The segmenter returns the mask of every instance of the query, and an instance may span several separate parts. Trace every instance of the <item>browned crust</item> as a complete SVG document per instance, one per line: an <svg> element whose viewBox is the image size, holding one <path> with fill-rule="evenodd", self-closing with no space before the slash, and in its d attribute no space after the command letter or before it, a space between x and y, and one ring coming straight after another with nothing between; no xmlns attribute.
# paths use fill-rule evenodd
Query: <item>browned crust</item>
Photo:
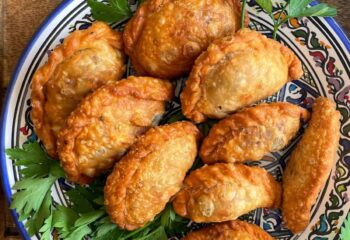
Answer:
<svg viewBox="0 0 350 240"><path fill-rule="evenodd" d="M231 221L212 225L190 233L185 237L181 240L203 240L222 239L220 240L229 239L237 239L234 237L238 237L242 234L252 240L274 240L269 234L259 227L253 224L248 223L243 221L235 220L236 221Z"/></svg>
<svg viewBox="0 0 350 240"><path fill-rule="evenodd" d="M233 180L237 179L237 174L242 176L251 183L266 190L267 196L269 196L269 203L266 202L264 207L278 208L281 203L281 198L282 190L280 184L275 180L273 176L264 169L259 167L252 167L241 164L218 163L211 165L207 165L191 172L186 178L182 190L178 192L173 201L173 207L175 212L181 216L188 218L196 222L214 222L213 216L211 216L209 221L205 216L191 216L189 210L193 192L194 193L203 192L210 195L210 188L218 185L222 185ZM236 219L221 219L219 220L215 219L215 222L221 222ZM256 201L256 199L244 199L247 201ZM215 216L217 219L219 216Z"/></svg>
<svg viewBox="0 0 350 240"><path fill-rule="evenodd" d="M299 79L303 74L302 66L300 61L294 53L288 48L276 41L268 38L260 33L246 29L238 31L233 37L228 37L216 40L208 47L207 51L203 52L197 59L186 83L186 86L181 95L182 111L185 116L197 123L203 122L208 118L203 113L199 111L197 105L202 96L202 91L201 86L205 78L204 77L210 66L216 65L221 59L217 53L219 51L225 54L231 52L230 46L257 40L258 39L265 44L274 45L277 49L279 48L282 54L287 60L289 68L289 80Z"/></svg>
<svg viewBox="0 0 350 240"><path fill-rule="evenodd" d="M142 33L144 25L147 19L148 15L158 11L161 7L172 0L149 0L142 3L139 7L134 15L128 22L125 27L124 33L123 34L123 38L125 47L125 51L127 55L131 58L133 66L138 75L148 75L147 70L143 68L141 64L137 61L137 57L135 55L135 47ZM230 2L235 12L240 15L242 6L240 0L227 0L225 1ZM250 21L248 13L246 10L245 15L245 26L247 27Z"/></svg>
<svg viewBox="0 0 350 240"><path fill-rule="evenodd" d="M76 31L69 35L64 41L64 42L53 50L50 55L47 62L35 72L32 82L31 102L32 108L31 117L35 127L35 131L39 138L42 140L47 151L51 156L55 157L57 156L56 147L56 139L51 130L44 120L46 114L45 109L45 101L44 86L50 78L59 64L65 59L70 57L77 51L85 48L89 42L101 39L105 39L114 48L122 51L123 47L123 43L121 33L114 31L106 24L102 22L95 22L88 29Z"/></svg>
<svg viewBox="0 0 350 240"><path fill-rule="evenodd" d="M159 8L164 4L171 0L149 0L142 3L139 7L134 15L128 22L125 27L123 34L123 38L125 47L125 53L132 59L132 63L135 70L139 75L143 75L148 74L138 62L134 55L135 46L139 39L143 29L148 14L155 12Z"/></svg>
<svg viewBox="0 0 350 240"><path fill-rule="evenodd" d="M94 122L99 118L101 111L103 111L104 105L102 104L107 104L114 98L126 96L131 96L139 99L143 99L161 101L170 101L173 97L173 87L171 83L167 81L148 77L132 77L103 86L87 97L83 100L78 108L73 111L68 119L66 128L61 131L58 137L57 145L62 167L71 181L83 184L91 182L91 178L79 172L75 162L75 156L74 151L75 139L84 128L86 126ZM97 104L93 104L97 102L102 103L101 105Z"/></svg>
<svg viewBox="0 0 350 240"><path fill-rule="evenodd" d="M183 136L184 134L196 136L197 144L201 138L201 134L195 125L189 122L184 121L182 122L178 122L153 128L149 130L143 135L139 139L131 148L127 155L116 165L112 173L107 180L104 191L106 209L112 221L116 223L120 227L124 229L132 230L142 226L132 224L127 221L126 217L127 211L125 201L128 186L139 167L145 157L163 146L159 144L170 139ZM164 202L164 208L166 203Z"/></svg>
<svg viewBox="0 0 350 240"><path fill-rule="evenodd" d="M310 115L307 110L295 105L285 102L277 102L268 104L263 103L254 107L247 108L220 121L220 122L213 126L208 135L204 140L200 150L200 156L203 161L208 164L214 163L218 161L228 161L228 159L219 159L220 152L222 151L222 146L228 141L240 133L236 132L247 127L263 123L265 120L274 116L287 116L300 119L305 122L309 119ZM254 159L246 159L249 160L256 160Z"/></svg>
<svg viewBox="0 0 350 240"><path fill-rule="evenodd" d="M293 152L290 159L287 164L283 177L283 203L282 207L283 219L287 227L294 233L298 233L306 229L309 223L310 219L312 205L315 204L318 195L328 178L337 156L337 150L339 145L340 133L340 114L336 109L335 104L330 100L324 97L317 98L313 106L313 112L308 126L301 140Z"/></svg>

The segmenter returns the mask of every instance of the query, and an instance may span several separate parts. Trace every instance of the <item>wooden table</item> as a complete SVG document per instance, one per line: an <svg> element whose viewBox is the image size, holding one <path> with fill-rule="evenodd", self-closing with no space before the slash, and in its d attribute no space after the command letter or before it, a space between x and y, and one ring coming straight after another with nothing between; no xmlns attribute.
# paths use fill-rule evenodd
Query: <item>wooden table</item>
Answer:
<svg viewBox="0 0 350 240"><path fill-rule="evenodd" d="M12 72L21 53L32 35L43 20L61 1L57 0L0 0L0 78L1 82L0 95L0 101L2 100ZM1 189L0 190L0 239L22 239L18 232L7 209L7 208ZM344 27L346 33L350 33L350 5L348 4L348 0L324 0L322 1L333 5L337 7L339 12L336 18L339 23Z"/></svg>

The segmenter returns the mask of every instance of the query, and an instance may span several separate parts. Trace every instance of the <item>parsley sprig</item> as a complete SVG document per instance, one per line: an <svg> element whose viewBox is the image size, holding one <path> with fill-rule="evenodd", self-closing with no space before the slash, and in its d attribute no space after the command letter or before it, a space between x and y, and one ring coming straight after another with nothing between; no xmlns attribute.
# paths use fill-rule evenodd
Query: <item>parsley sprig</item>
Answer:
<svg viewBox="0 0 350 240"><path fill-rule="evenodd" d="M22 176L22 179L14 184L13 189L18 191L13 195L13 199L10 208L15 209L19 215L19 220L23 220L28 219L25 225L27 227L29 235L33 235L39 231L44 222L52 213L52 208L51 187L57 179L64 176L64 172L60 167L57 161L50 159L37 143L24 144L23 149L15 148L6 150L7 155L13 160L15 165L21 167L19 172Z"/></svg>
<svg viewBox="0 0 350 240"><path fill-rule="evenodd" d="M340 238L341 240L345 240L350 239L350 215L349 213L343 224L340 230Z"/></svg>
<svg viewBox="0 0 350 240"><path fill-rule="evenodd" d="M15 165L20 167L21 180L15 183L13 189L18 191L12 197L11 209L16 209L20 220L27 220L25 225L30 236L40 233L42 240L50 240L53 232L59 239L72 240L78 240L87 237L96 240L112 240L116 239L125 240L166 240L170 236L181 233L185 235L186 227L188 221L175 214L170 204L166 208L163 212L156 216L154 220L143 227L133 231L128 231L120 229L114 224L110 220L105 210L103 202L103 189L105 182L105 176L98 179L88 186L77 186L66 191L66 195L69 198L70 206L63 206L53 201L51 194L51 188L58 179L65 177L64 172L57 161L50 158L42 149L37 142L24 144L22 149L16 148L6 150L7 155L13 160Z"/></svg>
<svg viewBox="0 0 350 240"><path fill-rule="evenodd" d="M103 1L97 0L87 0L88 5L91 9L92 14L94 18L94 19L107 22L109 23L114 22L116 22L130 18L132 15L132 13L128 0L107 0ZM143 2L143 0L138 0L139 4Z"/></svg>
<svg viewBox="0 0 350 240"><path fill-rule="evenodd" d="M66 177L64 172L57 161L50 158L42 149L37 142L23 145L23 149L15 148L6 150L7 155L13 160L15 165L20 167L21 180L15 183L13 189L18 191L12 197L11 209L16 209L20 220L27 220L25 225L30 236L40 233L42 240L49 240L53 232L61 239L75 240L89 237L96 240L110 240L114 239L127 240L165 240L170 236L177 234L184 235L188 221L176 215L171 206L167 206L165 210L156 216L154 220L143 227L131 232L120 229L111 222L103 207L103 192L104 178L99 179L87 187L78 186L66 192L70 202L70 206L63 206L54 202L51 195L51 188L58 179ZM316 16L323 17L336 16L336 9L324 4L320 4L310 7L308 6L312 0L288 0L279 11L274 12L272 0L256 0L262 9L272 18L274 26L273 36L276 40L278 28L292 18ZM114 22L130 18L132 13L127 0L110 0L106 1L92 0L87 0L95 19L108 22ZM243 0L242 13L245 12L247 1ZM243 29L245 14L242 14L241 23ZM346 236L347 232L342 231L342 235Z"/></svg>
<svg viewBox="0 0 350 240"><path fill-rule="evenodd" d="M337 13L336 9L328 5L323 3L313 6L308 5L314 0L287 0L285 4L284 3L282 7L277 14L274 14L273 9L273 5L272 0L255 0L259 5L271 18L273 22L274 27L273 32L273 38L276 39L279 28L285 23L290 20L294 18L307 17L334 17Z"/></svg>

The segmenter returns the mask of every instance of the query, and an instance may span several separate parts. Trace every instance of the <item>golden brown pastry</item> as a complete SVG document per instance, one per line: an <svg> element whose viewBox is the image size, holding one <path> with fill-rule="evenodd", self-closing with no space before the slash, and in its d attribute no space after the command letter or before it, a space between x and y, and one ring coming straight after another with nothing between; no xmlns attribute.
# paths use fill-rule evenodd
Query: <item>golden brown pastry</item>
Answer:
<svg viewBox="0 0 350 240"><path fill-rule="evenodd" d="M132 230L143 226L154 218L158 213L162 211L171 197L179 191L186 173L191 167L195 159L197 152L197 144L200 137L200 133L196 126L189 122L178 122L171 124L158 127L151 129L136 142L127 154L115 167L113 171L107 180L105 187L105 201L106 209L112 221L116 223L120 228Z"/></svg>
<svg viewBox="0 0 350 240"><path fill-rule="evenodd" d="M167 81L158 79L143 77L129 77L128 79L108 84L100 88L83 100L78 108L72 112L67 121L67 126L60 132L58 140L58 152L61 163L70 180L76 182L83 184L88 182L93 178L111 169L116 161L120 159L127 150L136 140L136 138L142 134L152 126L157 124L160 116L164 113L166 101L171 100L173 95L173 87L171 83Z"/></svg>
<svg viewBox="0 0 350 240"><path fill-rule="evenodd" d="M31 116L35 127L35 131L39 138L42 140L47 151L53 157L57 157L56 146L56 141L58 133L65 124L66 119L84 97L99 87L107 83L115 81L120 79L125 71L122 37L120 33L112 30L107 24L100 22L95 22L87 30L76 31L68 36L61 45L55 48L50 55L48 61L40 68L36 72L33 78L31 98L32 110Z"/></svg>
<svg viewBox="0 0 350 240"><path fill-rule="evenodd" d="M313 106L313 110L310 122L301 140L293 152L290 159L287 164L283 177L283 201L282 208L283 218L287 227L294 233L298 233L304 230L309 225L311 207L315 202L320 191L323 187L331 171L335 161L340 137L340 113L336 110L335 105L332 101L324 97L317 98Z"/></svg>
<svg viewBox="0 0 350 240"><path fill-rule="evenodd" d="M181 240L273 240L273 238L267 233L256 225L241 221L237 220L236 221L232 221L221 223L215 224L210 226L190 233L185 237Z"/></svg>
<svg viewBox="0 0 350 240"><path fill-rule="evenodd" d="M232 220L257 208L268 207L279 207L281 195L281 188L279 183L264 169L257 167L251 167L240 164L233 164L219 163L212 165L207 165L192 172L185 179L183 188L176 196L173 202L174 211L181 216L188 218L197 223L210 222L220 222Z"/></svg>
<svg viewBox="0 0 350 240"><path fill-rule="evenodd" d="M269 39L257 32L246 29L239 31L236 35L219 39L213 42L203 54L197 59L181 96L182 110L184 115L197 123L205 121L207 117L212 118L222 118L239 109L271 95L278 91L284 84L291 80L300 78L303 74L301 63L292 51L275 40Z"/></svg>
<svg viewBox="0 0 350 240"><path fill-rule="evenodd" d="M126 53L129 55L136 70L141 75L148 75L163 78L175 78L189 73L195 60L201 52L205 50L212 41L217 38L230 35L240 28L241 5L239 0L146 0L138 9L136 13L133 17L127 24L123 35L125 44Z"/></svg>
<svg viewBox="0 0 350 240"><path fill-rule="evenodd" d="M283 149L297 133L301 125L301 120L306 121L309 117L308 111L298 106L284 102L278 102L269 104L261 104L251 108L247 108L222 120L211 129L208 136L204 140L200 151L200 155L203 161L208 164L214 163L219 161L224 162L241 162L249 160L254 161L259 160L265 155L270 152L274 152Z"/></svg>

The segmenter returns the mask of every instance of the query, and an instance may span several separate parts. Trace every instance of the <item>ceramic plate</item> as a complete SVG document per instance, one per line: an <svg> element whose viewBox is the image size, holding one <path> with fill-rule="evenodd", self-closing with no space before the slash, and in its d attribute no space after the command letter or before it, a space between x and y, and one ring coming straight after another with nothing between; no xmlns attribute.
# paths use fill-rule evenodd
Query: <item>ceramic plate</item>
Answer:
<svg viewBox="0 0 350 240"><path fill-rule="evenodd" d="M339 239L341 229L349 212L350 204L348 195L350 182L350 120L350 79L350 42L335 21L330 18L303 18L284 25L279 34L279 40L294 51L302 62L305 74L301 79L289 83L275 95L269 97L266 101L287 101L309 109L317 95L326 96L336 102L338 109L342 115L341 139L338 151L337 161L325 186L312 209L312 216L310 224L302 234L293 236L291 232L283 226L280 212L276 210L259 209L241 217L260 226L277 239ZM31 79L36 69L46 61L50 50L62 42L62 39L74 30L87 28L93 20L89 8L84 0L66 0L53 12L43 24L30 43L20 59L10 85L6 99L2 118L1 135L1 159L3 183L6 196L9 201L13 192L10 187L21 178L18 169L4 153L4 149L19 146L28 141L33 141L37 140L30 117L30 91ZM291 145L282 151L270 154L257 164L265 168L280 180L287 160L293 147L300 138L299 135ZM269 17L254 5L254 1L250 1L248 9L250 14L251 23L250 27L271 37L272 22ZM169 106L168 112L164 117L163 121L178 115L181 111L178 100L179 93L185 80L180 78L177 82L176 98ZM69 204L64 191L67 187L67 182L59 181L54 185L53 192L54 200L61 204ZM25 239L30 239L24 227L23 223L16 220L18 226ZM112 24L114 28L122 29L124 22ZM127 74L134 74L129 62ZM17 215L13 212L15 219ZM41 237L37 236L32 239Z"/></svg>

